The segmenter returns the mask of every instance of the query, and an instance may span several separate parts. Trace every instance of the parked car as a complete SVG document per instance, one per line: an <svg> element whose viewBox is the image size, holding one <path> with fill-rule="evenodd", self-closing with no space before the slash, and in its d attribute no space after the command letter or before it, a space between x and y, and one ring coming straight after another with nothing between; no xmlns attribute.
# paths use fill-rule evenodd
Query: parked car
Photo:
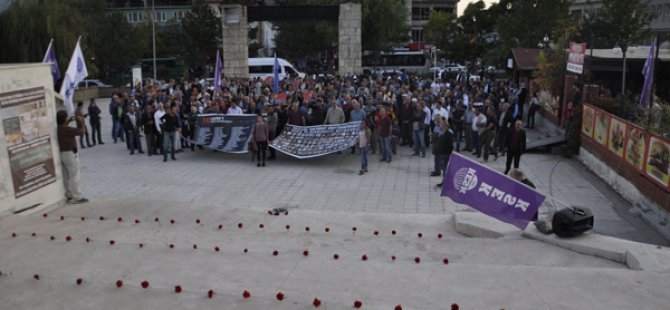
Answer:
<svg viewBox="0 0 670 310"><path fill-rule="evenodd" d="M113 86L105 84L99 80L97 79L86 79L84 80L83 80L78 84L76 88L99 87L97 88L110 88Z"/></svg>

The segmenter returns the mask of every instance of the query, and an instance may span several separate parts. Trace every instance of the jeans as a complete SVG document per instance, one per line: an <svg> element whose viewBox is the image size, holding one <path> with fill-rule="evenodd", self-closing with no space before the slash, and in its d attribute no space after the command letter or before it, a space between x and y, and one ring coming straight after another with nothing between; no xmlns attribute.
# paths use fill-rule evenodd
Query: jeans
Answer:
<svg viewBox="0 0 670 310"><path fill-rule="evenodd" d="M266 160L266 151L268 143L267 141L258 141L256 142L257 146L257 162L260 163L262 162L264 164Z"/></svg>
<svg viewBox="0 0 670 310"><path fill-rule="evenodd" d="M455 129L454 138L456 142L456 151L459 152L460 152L461 139L462 139L463 133L463 129Z"/></svg>
<svg viewBox="0 0 670 310"><path fill-rule="evenodd" d="M360 147L361 161L361 170L366 171L367 169L368 164L367 155L367 146L363 147Z"/></svg>
<svg viewBox="0 0 670 310"><path fill-rule="evenodd" d="M139 153L143 152L142 150L142 146L140 138L140 135L138 130L131 130L126 132L127 133L128 143L130 146L131 154L134 153L135 149L137 149Z"/></svg>
<svg viewBox="0 0 670 310"><path fill-rule="evenodd" d="M489 131L484 132L482 135L482 146L484 149L484 160L487 161L489 156L489 154L494 154L497 158L497 153L495 149L493 148L492 143L494 139L495 133L489 130Z"/></svg>
<svg viewBox="0 0 670 310"><path fill-rule="evenodd" d="M114 125L112 133L112 137L115 143L117 142L117 139L121 139L121 141L125 141L124 138L124 132L121 125L120 121L116 120L114 121Z"/></svg>
<svg viewBox="0 0 670 310"><path fill-rule="evenodd" d="M413 133L414 149L414 154L420 154L425 157L425 150L426 146L425 145L424 134L423 130L413 130L412 133Z"/></svg>
<svg viewBox="0 0 670 310"><path fill-rule="evenodd" d="M472 131L472 140L473 146L475 149L475 153L473 153L477 156L481 156L481 145L479 137L478 131Z"/></svg>
<svg viewBox="0 0 670 310"><path fill-rule="evenodd" d="M99 143L103 143L101 136L101 125L99 121L95 122L90 122L91 132L91 136L93 143L93 144ZM96 138L96 134L97 136L97 141Z"/></svg>
<svg viewBox="0 0 670 310"><path fill-rule="evenodd" d="M473 144L473 132L471 128L471 123L466 123L466 124L463 131L464 131L466 145L465 146L465 150L468 151L472 151L473 147L477 147Z"/></svg>
<svg viewBox="0 0 670 310"><path fill-rule="evenodd" d="M380 137L380 139L383 150L380 150L383 155L382 159L387 161L391 161L392 157L391 147L390 136L388 137Z"/></svg>
<svg viewBox="0 0 670 310"><path fill-rule="evenodd" d="M167 158L168 147L170 147L171 155L173 159L175 155L175 146L176 132L174 131L170 132L166 131L163 131L163 157L165 161Z"/></svg>
<svg viewBox="0 0 670 310"><path fill-rule="evenodd" d="M504 173L507 174L511 168L512 162L513 160L514 162L514 168L518 168L520 160L521 152L512 150L508 150L507 155L506 168Z"/></svg>

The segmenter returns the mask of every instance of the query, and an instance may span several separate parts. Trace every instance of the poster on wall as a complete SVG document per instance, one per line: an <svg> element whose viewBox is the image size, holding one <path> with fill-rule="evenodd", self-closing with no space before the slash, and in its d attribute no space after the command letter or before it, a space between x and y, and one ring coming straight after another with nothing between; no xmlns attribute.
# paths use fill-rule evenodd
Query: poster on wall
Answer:
<svg viewBox="0 0 670 310"><path fill-rule="evenodd" d="M648 177L666 187L670 186L670 144L656 137L652 136L650 140L648 153L646 161L646 168L645 170Z"/></svg>
<svg viewBox="0 0 670 310"><path fill-rule="evenodd" d="M643 170L645 152L647 148L647 141L648 137L646 132L635 126L628 125L627 142L625 148L625 159L628 163L632 165L637 169L641 171Z"/></svg>
<svg viewBox="0 0 670 310"><path fill-rule="evenodd" d="M607 137L609 125L609 115L602 111L596 109L595 114L594 139L601 145L605 146L607 142Z"/></svg>
<svg viewBox="0 0 670 310"><path fill-rule="evenodd" d="M623 157L624 153L624 145L626 130L626 123L616 118L612 117L610 119L610 128L608 138L608 149L613 152L620 157Z"/></svg>
<svg viewBox="0 0 670 310"><path fill-rule="evenodd" d="M593 137L594 126L593 128L594 121L594 115L595 111L594 110L591 106L585 105L584 104L583 108L582 133L584 134L590 138L594 138Z"/></svg>
<svg viewBox="0 0 670 310"><path fill-rule="evenodd" d="M198 117L196 124L196 131L194 137L195 143L217 151L231 153L244 153L248 152L248 143L251 139L252 126L256 121L257 115L242 115L206 114Z"/></svg>
<svg viewBox="0 0 670 310"><path fill-rule="evenodd" d="M53 157L50 134L52 129L45 97L45 91L43 87L32 88L4 93L0 93L0 107L2 111L2 120L14 189L15 199L24 196L56 181L55 165Z"/></svg>
<svg viewBox="0 0 670 310"><path fill-rule="evenodd" d="M567 65L567 71L579 74L583 74L583 68L586 49L586 43L582 43L570 42L569 47Z"/></svg>
<svg viewBox="0 0 670 310"><path fill-rule="evenodd" d="M360 122L352 122L338 125L303 126L287 125L278 137L272 141L270 147L289 155L299 159L312 158L322 156L339 151L345 150L351 147L357 141L360 128Z"/></svg>

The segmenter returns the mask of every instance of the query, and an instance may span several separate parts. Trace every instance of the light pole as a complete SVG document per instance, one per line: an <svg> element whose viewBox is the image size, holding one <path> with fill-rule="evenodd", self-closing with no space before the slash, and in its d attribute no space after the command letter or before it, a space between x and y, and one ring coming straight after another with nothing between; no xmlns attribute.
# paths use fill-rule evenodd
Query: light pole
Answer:
<svg viewBox="0 0 670 310"><path fill-rule="evenodd" d="M155 26L155 20L156 16L155 11L155 0L152 0L152 20L151 18L152 24L152 35L153 55L153 75L154 83L155 83L157 79L156 54L156 47Z"/></svg>

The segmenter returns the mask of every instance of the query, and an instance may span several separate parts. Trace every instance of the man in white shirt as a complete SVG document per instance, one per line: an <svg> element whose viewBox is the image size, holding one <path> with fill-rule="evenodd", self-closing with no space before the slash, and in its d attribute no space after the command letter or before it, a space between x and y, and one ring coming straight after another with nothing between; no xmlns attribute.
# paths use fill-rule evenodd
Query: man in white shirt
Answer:
<svg viewBox="0 0 670 310"><path fill-rule="evenodd" d="M422 109L425 114L424 123L424 140L428 145L430 142L430 137L429 132L430 134L431 126L432 114L425 101L422 100L421 103Z"/></svg>
<svg viewBox="0 0 670 310"><path fill-rule="evenodd" d="M162 155L162 144L163 146L162 136L161 119L165 114L164 107L163 103L158 103L158 107L155 113L154 114L154 123L156 127L157 137L156 135L156 140L157 148L161 153Z"/></svg>
<svg viewBox="0 0 670 310"><path fill-rule="evenodd" d="M228 108L227 115L239 115L243 114L243 113L242 109L238 106L236 102L234 100L232 101L231 102L231 106Z"/></svg>
<svg viewBox="0 0 670 310"><path fill-rule="evenodd" d="M483 112L482 114L479 108L475 108L475 117L472 123L473 135L473 143L475 147L475 152L472 154L478 157L481 157L481 146L480 136L483 132L485 128L487 123L487 119Z"/></svg>

